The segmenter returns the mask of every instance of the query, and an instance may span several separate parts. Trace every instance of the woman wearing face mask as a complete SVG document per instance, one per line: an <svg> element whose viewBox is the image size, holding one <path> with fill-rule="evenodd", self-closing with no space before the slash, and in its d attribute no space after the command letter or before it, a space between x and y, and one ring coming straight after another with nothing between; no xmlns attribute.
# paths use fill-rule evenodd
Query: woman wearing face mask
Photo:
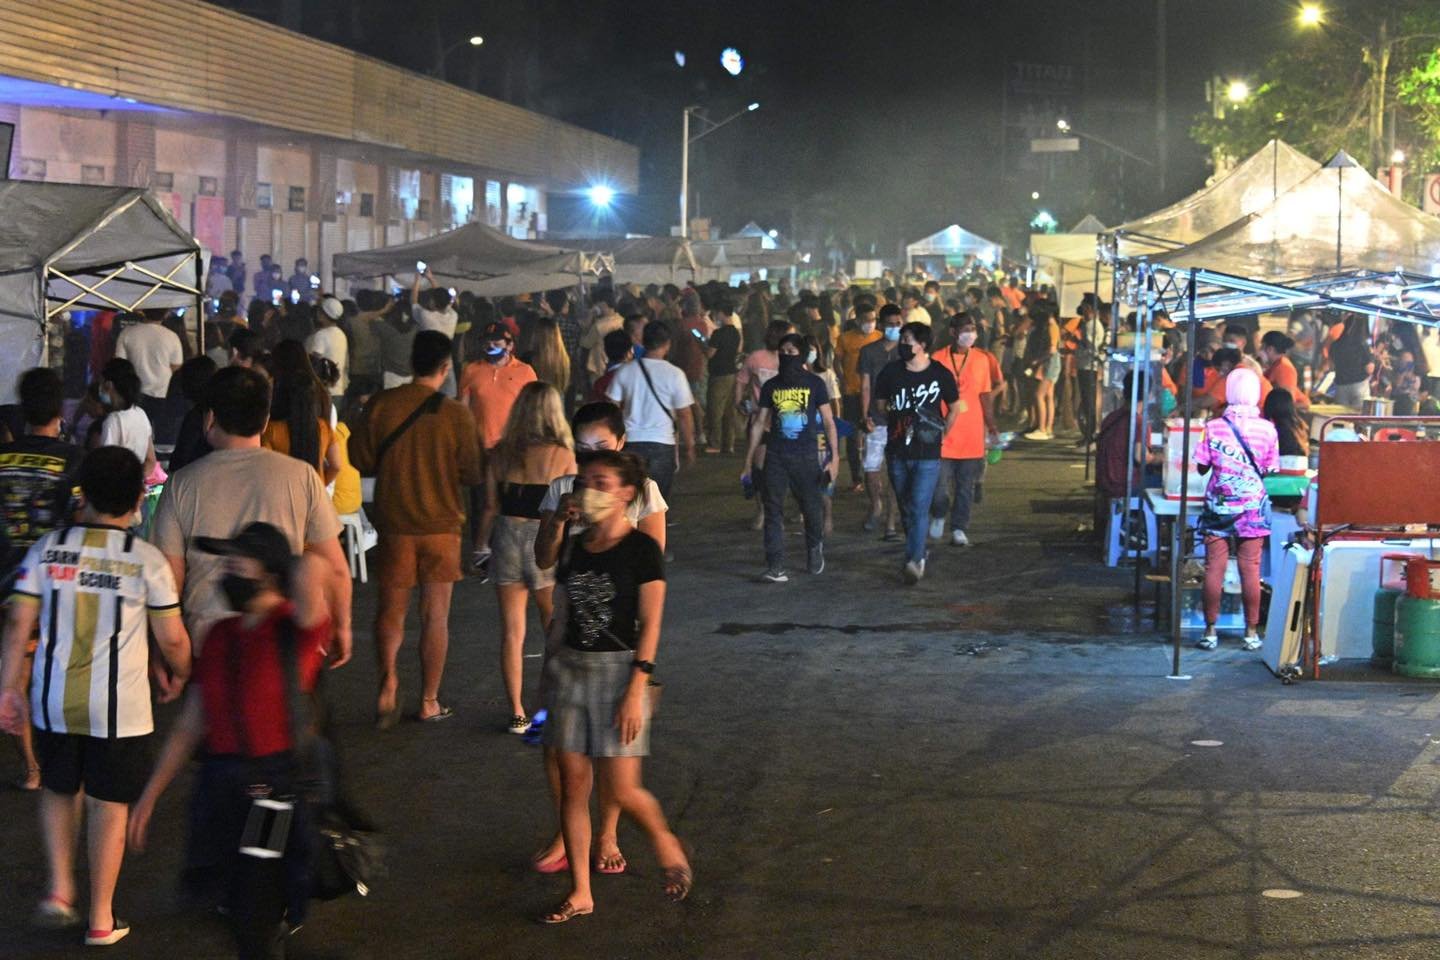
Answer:
<svg viewBox="0 0 1440 960"><path fill-rule="evenodd" d="M287 691L287 656L293 657L300 687L308 692L318 680L331 634L323 585L330 573L315 556L292 557L286 537L272 525L258 521L245 527L233 540L197 538L197 549L225 556L225 573L220 585L235 615L217 622L207 634L180 714L169 735L151 778L132 811L128 833L131 849L144 850L149 824L160 796L203 744L192 812L184 883L201 902L216 901L231 924L242 959L279 956L285 934L302 924L309 894L307 809L297 800L287 835L250 836L246 828L256 799L287 801L295 795L297 774ZM253 852L263 845L268 857Z"/></svg>
<svg viewBox="0 0 1440 960"><path fill-rule="evenodd" d="M577 478L574 474L553 480L541 506L541 526L535 542L535 563L540 570L554 571L567 530L572 538L585 530L585 520L571 521L575 499L572 494ZM617 451L623 448L625 440L624 417L619 407L607 401L587 404L577 410L571 424L577 453L581 456L604 450ZM602 793L600 800L600 830L593 843L595 872L610 875L624 873L627 864L618 847L618 824L620 808L613 798ZM647 477L639 495L625 509L626 519L632 526L654 539L663 552L666 545L666 503L655 482ZM568 869L562 833L557 832L548 845L533 857L534 868L540 873L558 873ZM560 769L556 752L546 746L544 754L547 777L556 811L557 823L561 822L560 795Z"/></svg>
<svg viewBox="0 0 1440 960"><path fill-rule="evenodd" d="M490 545L490 576L496 585L502 630L501 667L511 714L508 732L523 735L532 724L523 704L523 654L527 617L527 597L533 597L543 625L551 621L552 574L535 566L534 546L542 514L541 505L553 479L576 472L571 433L565 420L559 391L546 382L528 382L520 391L510 411L500 442L487 455L486 499L477 542Z"/></svg>
<svg viewBox="0 0 1440 960"><path fill-rule="evenodd" d="M836 374L825 358L822 346L814 335L805 338L807 347L805 368L820 377L826 388L829 408L837 430L837 445L839 441L840 425L840 388ZM835 482L823 486L823 533L827 538L833 533L833 499L835 491ZM839 451L828 448L819 411L816 413L816 429L821 432L819 448L819 467L825 471L831 462L839 457ZM835 474L838 480L838 466Z"/></svg>
<svg viewBox="0 0 1440 960"><path fill-rule="evenodd" d="M141 386L139 376L130 360L116 358L108 362L102 370L99 398L106 411L97 436L97 446L121 446L131 450L142 463L148 484L163 481L163 476L157 478L158 467L153 444L153 430L148 416L138 404Z"/></svg>
<svg viewBox="0 0 1440 960"><path fill-rule="evenodd" d="M649 685L655 666L665 594L664 563L658 543L632 527L625 511L643 489L646 477L641 460L625 453L605 450L587 454L578 493L565 508L568 522L586 521L588 528L564 552L556 572L562 600L548 637L545 667L548 715L543 740L558 754L564 846L573 883L572 891L556 909L540 918L547 924L562 923L595 910L590 883L592 843L589 803L592 781L598 781L600 794L623 809L650 837L662 869L665 894L677 902L689 895L694 878L683 847L669 827L657 800L641 784L641 758L648 753L651 716Z"/></svg>

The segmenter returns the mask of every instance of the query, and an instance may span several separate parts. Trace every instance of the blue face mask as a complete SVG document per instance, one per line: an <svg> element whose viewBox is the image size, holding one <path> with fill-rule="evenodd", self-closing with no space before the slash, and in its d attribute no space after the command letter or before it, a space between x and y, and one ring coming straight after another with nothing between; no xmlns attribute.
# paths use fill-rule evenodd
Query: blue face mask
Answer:
<svg viewBox="0 0 1440 960"><path fill-rule="evenodd" d="M884 331L884 336L887 341L898 342L900 337L901 329L900 327L891 327L887 326Z"/></svg>

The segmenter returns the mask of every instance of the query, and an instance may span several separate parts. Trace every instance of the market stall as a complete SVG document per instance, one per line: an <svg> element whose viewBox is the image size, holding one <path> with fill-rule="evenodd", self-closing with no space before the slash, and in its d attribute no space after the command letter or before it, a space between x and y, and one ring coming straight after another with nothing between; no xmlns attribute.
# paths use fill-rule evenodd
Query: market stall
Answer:
<svg viewBox="0 0 1440 960"><path fill-rule="evenodd" d="M612 265L606 257L574 247L564 247L513 238L483 223L472 223L425 239L379 249L335 254L332 268L336 277L378 279L391 276L403 285L412 282L419 262L425 263L438 285L466 290L481 296L511 296L593 282Z"/></svg>
<svg viewBox="0 0 1440 960"><path fill-rule="evenodd" d="M147 191L133 188L17 181L0 181L0 346L0 374L4 402L13 402L18 375L29 367L54 362L64 331L55 321L67 311L88 309L125 311L156 307L189 308L199 327L203 268L200 245Z"/></svg>
<svg viewBox="0 0 1440 960"><path fill-rule="evenodd" d="M1106 232L1105 226L1092 215L1088 215L1068 231L1054 234L1031 234L1029 248L1039 272L1038 280L1052 284L1063 316L1074 316L1085 293L1095 291L1104 302L1112 300L1111 277L1109 268L1102 271L1096 253L1098 236Z"/></svg>
<svg viewBox="0 0 1440 960"><path fill-rule="evenodd" d="M906 246L907 272L913 272L917 266L924 266L931 274L938 276L946 272L946 267L963 267L968 259L972 256L990 266L1000 263L1003 251L1001 245L953 224L935 233Z"/></svg>

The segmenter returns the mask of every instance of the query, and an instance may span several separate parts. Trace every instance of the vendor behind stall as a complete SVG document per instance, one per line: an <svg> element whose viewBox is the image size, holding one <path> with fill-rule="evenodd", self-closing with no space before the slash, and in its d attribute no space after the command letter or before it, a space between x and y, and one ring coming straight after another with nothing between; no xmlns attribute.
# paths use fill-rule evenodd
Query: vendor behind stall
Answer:
<svg viewBox="0 0 1440 960"><path fill-rule="evenodd" d="M1206 629L1198 645L1202 649L1215 649L1218 643L1215 625L1218 620L1223 582L1234 539L1240 577L1246 628L1243 642L1246 650L1256 650L1262 645L1257 633L1260 616L1260 565L1265 539L1270 533L1270 504L1264 486L1264 475L1279 468L1278 439L1274 425L1260 415L1261 377L1246 368L1236 368L1226 376L1226 413L1207 422L1202 440L1193 455L1201 473L1210 472L1204 507L1196 527L1205 544L1205 580L1203 594Z"/></svg>

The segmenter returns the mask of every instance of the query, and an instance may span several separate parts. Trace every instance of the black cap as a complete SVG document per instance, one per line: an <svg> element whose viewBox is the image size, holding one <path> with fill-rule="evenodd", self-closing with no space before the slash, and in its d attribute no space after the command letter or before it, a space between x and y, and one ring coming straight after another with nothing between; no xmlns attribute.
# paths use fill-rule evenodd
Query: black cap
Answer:
<svg viewBox="0 0 1440 960"><path fill-rule="evenodd" d="M283 579L287 576L295 559L286 536L274 526L258 520L247 525L234 538L196 537L194 541L196 548L203 552L216 555L246 557L259 561L266 572Z"/></svg>
<svg viewBox="0 0 1440 960"><path fill-rule="evenodd" d="M486 325L482 331L482 340L501 339L513 340L512 334L509 328L503 323L498 321L494 321Z"/></svg>

